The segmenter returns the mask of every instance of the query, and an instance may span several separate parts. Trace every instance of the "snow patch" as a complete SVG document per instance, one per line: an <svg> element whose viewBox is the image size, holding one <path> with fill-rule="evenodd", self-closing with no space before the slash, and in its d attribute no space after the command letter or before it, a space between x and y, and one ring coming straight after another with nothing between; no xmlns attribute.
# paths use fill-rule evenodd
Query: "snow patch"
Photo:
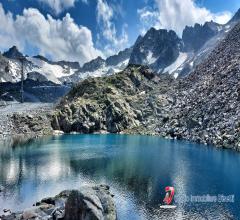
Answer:
<svg viewBox="0 0 240 220"><path fill-rule="evenodd" d="M188 54L186 53L180 53L179 56L176 61L166 68L164 69L164 73L168 72L170 74L174 73L174 72L180 68L183 63L187 60L188 56ZM179 75L175 73L174 76L175 78Z"/></svg>
<svg viewBox="0 0 240 220"><path fill-rule="evenodd" d="M10 60L9 62L9 66L10 72L11 75L14 80L14 82L16 82L20 80L21 78L20 68L21 69L20 63L19 63L15 61Z"/></svg>
<svg viewBox="0 0 240 220"><path fill-rule="evenodd" d="M150 65L151 64L155 63L157 59L157 58L154 57L152 51L149 51L147 56L146 59L146 64Z"/></svg>
<svg viewBox="0 0 240 220"><path fill-rule="evenodd" d="M77 79L84 79L88 77L100 77L106 75L110 75L123 71L127 66L129 62L129 59L127 59L119 63L115 66L106 66L105 64L100 68L94 71L84 72L78 72L77 77Z"/></svg>
<svg viewBox="0 0 240 220"><path fill-rule="evenodd" d="M140 52L143 53L144 51L144 50L141 46L140 48Z"/></svg>
<svg viewBox="0 0 240 220"><path fill-rule="evenodd" d="M56 83L60 83L60 82L59 78L69 76L75 73L76 70L71 68L67 66L64 69L62 66L54 64L50 64L44 61L37 58L33 58L29 57L28 60L32 62L34 64L34 68L30 71L34 71L38 72L43 75L49 80Z"/></svg>

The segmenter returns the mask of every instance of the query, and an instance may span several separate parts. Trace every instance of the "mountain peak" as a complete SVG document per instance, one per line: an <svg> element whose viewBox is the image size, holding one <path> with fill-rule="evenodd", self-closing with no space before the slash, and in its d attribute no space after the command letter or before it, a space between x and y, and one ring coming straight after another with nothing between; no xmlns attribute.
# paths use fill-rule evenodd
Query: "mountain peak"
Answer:
<svg viewBox="0 0 240 220"><path fill-rule="evenodd" d="M96 70L100 68L104 65L105 61L101 56L98 56L98 57L84 64L82 68L80 69L84 72L91 72Z"/></svg>
<svg viewBox="0 0 240 220"><path fill-rule="evenodd" d="M17 47L15 46L12 47L7 51L3 53L3 57L4 56L10 59L18 59L25 58L23 54L20 52L19 51Z"/></svg>
<svg viewBox="0 0 240 220"><path fill-rule="evenodd" d="M106 63L108 66L112 66L117 65L120 63L129 59L132 51L132 48L126 48L125 50L121 51L117 54L109 57L106 59Z"/></svg>
<svg viewBox="0 0 240 220"><path fill-rule="evenodd" d="M238 10L232 18L228 23L240 21L240 9L238 9Z"/></svg>
<svg viewBox="0 0 240 220"><path fill-rule="evenodd" d="M169 31L165 29L156 30L155 28L150 28L147 32L143 37L139 38L134 45L133 48L132 55L131 53L129 64L136 64L147 65L153 69L153 70L158 71L173 63L179 55L180 49L182 46L182 42L181 40L174 31Z"/></svg>

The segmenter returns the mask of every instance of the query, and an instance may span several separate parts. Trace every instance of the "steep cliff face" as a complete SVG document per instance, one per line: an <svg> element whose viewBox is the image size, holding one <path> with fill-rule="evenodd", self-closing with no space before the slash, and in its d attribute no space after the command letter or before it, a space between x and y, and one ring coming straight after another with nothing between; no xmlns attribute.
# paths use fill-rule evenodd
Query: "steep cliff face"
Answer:
<svg viewBox="0 0 240 220"><path fill-rule="evenodd" d="M178 57L182 47L182 42L181 40L174 31L169 31L161 29L157 31L155 28L151 28L143 37L137 39L136 43L133 47L133 50L129 62L130 64L134 64L147 65L154 70L158 72L162 70L166 67L172 64Z"/></svg>
<svg viewBox="0 0 240 220"><path fill-rule="evenodd" d="M188 51L192 51L197 52L208 40L214 36L222 29L222 25L218 24L214 22L206 22L204 25L196 24L192 27L186 26L186 27L183 31L182 40L183 38L184 46L184 50Z"/></svg>

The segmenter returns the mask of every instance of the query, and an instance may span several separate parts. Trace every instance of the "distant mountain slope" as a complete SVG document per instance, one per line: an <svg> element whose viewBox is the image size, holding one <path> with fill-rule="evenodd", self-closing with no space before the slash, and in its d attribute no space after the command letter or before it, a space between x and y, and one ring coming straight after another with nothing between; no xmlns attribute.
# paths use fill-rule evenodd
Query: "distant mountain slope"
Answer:
<svg viewBox="0 0 240 220"><path fill-rule="evenodd" d="M20 52L19 51L17 47L15 46L12 47L7 51L3 53L3 56L10 59L15 59L24 58L24 55Z"/></svg>
<svg viewBox="0 0 240 220"><path fill-rule="evenodd" d="M27 60L32 64L30 70L31 68L31 72L37 72L45 77L50 81L54 82L55 83L61 84L62 82L61 78L70 76L71 75L75 73L79 69L74 69L67 65L60 65L56 62L52 63L53 62L44 61L43 59L35 58L28 57Z"/></svg>
<svg viewBox="0 0 240 220"><path fill-rule="evenodd" d="M76 82L80 80L84 79L88 77L97 77L102 76L109 75L120 72L126 68L129 62L130 57L132 50L132 48L128 48L122 51L121 51L116 55L115 55L108 57L105 61L103 58L99 57L91 61L86 63L75 73L72 76L63 78L63 80L65 80L68 82Z"/></svg>
<svg viewBox="0 0 240 220"><path fill-rule="evenodd" d="M235 14L232 19L227 23L229 24L234 22L238 22L240 19L240 8Z"/></svg>
<svg viewBox="0 0 240 220"><path fill-rule="evenodd" d="M42 81L42 82L29 79L25 80L24 80L23 86L24 84L24 101L27 102L39 102L50 103L55 102L67 93L70 89L70 87L53 83L49 81ZM21 82L16 83L6 82L0 82L0 100L9 101L20 101L21 99L20 92L21 86Z"/></svg>
<svg viewBox="0 0 240 220"><path fill-rule="evenodd" d="M121 51L117 54L109 57L106 60L106 65L109 66L115 66L120 64L118 63L126 62L124 61L129 60L132 52L132 48L126 48L125 50Z"/></svg>
<svg viewBox="0 0 240 220"><path fill-rule="evenodd" d="M180 39L173 40L169 48L169 41L174 38L169 37L166 30L156 30L152 28L143 36L140 36L134 44L133 49L130 60L130 63L136 64L147 65L157 72L160 73L168 73L173 75L176 77L185 77L194 70L196 66L206 59L213 49L217 46L219 42L225 38L227 34L236 24L240 19L240 9L229 22L225 25L221 25L214 22L206 22L204 25L196 24L192 27L187 26L183 31L182 40ZM161 36L168 36L166 41L164 38L158 39L158 36L160 36L160 33L166 33ZM181 46L177 47L178 42Z"/></svg>
<svg viewBox="0 0 240 220"><path fill-rule="evenodd" d="M61 84L65 82L76 82L82 79L86 78L90 76L101 76L116 73L123 70L127 65L131 54L132 48L128 48L123 51L121 51L116 55L110 57L105 60L99 57L86 63L81 67L78 62L60 61L51 61L43 56L39 55L32 57L25 56L18 50L16 46L14 46L0 56L0 82L17 82L21 80L21 71L22 65L21 58L25 59L24 60L24 72L25 78L31 73L31 79L35 80L34 79L34 75L40 77L40 75L44 78L55 83ZM36 74L32 74L33 72Z"/></svg>
<svg viewBox="0 0 240 220"><path fill-rule="evenodd" d="M0 70L1 68L0 77L0 82L19 82L21 79L22 63L23 61L24 75L26 80L28 73L36 72L46 78L46 79L55 83L61 84L61 78L68 76L73 74L77 69L73 69L72 66L77 67L76 63L60 61L61 62L52 62L48 60L48 59L44 57L39 55L34 57L29 57L25 56L18 50L16 46L14 46L0 56Z"/></svg>

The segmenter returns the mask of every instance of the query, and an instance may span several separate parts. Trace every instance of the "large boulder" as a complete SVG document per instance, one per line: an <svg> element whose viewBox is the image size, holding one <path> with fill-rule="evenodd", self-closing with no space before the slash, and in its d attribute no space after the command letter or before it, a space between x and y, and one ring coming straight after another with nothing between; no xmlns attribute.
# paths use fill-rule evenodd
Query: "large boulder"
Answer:
<svg viewBox="0 0 240 220"><path fill-rule="evenodd" d="M65 205L65 215L64 220L103 220L101 219L108 220L116 220L116 212L113 200L112 201L112 196L109 191L109 186L97 186L92 188L88 187L81 188L81 191L77 190L72 190L70 193Z"/></svg>

